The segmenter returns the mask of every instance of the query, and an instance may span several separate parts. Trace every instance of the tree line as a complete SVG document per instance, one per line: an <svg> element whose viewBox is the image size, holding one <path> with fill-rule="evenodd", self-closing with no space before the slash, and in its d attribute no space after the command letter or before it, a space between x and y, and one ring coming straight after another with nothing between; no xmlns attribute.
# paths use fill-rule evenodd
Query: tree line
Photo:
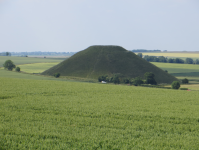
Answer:
<svg viewBox="0 0 199 150"><path fill-rule="evenodd" d="M110 77L107 75L99 76L98 79L99 82L105 81L105 82L117 84L123 83L126 84L131 84L137 86L137 85L146 84L157 85L157 83L154 78L156 76L151 72L146 72L144 75L144 79L145 79L144 81L141 77L129 78L124 78L123 75L119 74L113 74L115 75Z"/></svg>
<svg viewBox="0 0 199 150"><path fill-rule="evenodd" d="M149 62L157 62L172 63L178 63L185 64L183 63L188 64L199 64L199 59L196 59L195 61L191 58L186 58L185 60L178 58L171 58L167 59L169 58L162 56L150 56L146 55L143 57L142 53L138 53L137 55L142 58Z"/></svg>

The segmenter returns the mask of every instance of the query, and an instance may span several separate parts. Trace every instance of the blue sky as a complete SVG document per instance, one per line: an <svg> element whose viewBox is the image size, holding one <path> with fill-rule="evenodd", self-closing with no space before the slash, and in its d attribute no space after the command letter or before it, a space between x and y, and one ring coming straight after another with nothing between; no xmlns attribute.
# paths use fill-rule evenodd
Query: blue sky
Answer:
<svg viewBox="0 0 199 150"><path fill-rule="evenodd" d="M68 52L76 52L87 48L92 45L118 45L123 47L128 50L137 49L156 49L172 51L199 51L199 0L0 0L0 52L6 51L13 52L47 51Z"/></svg>

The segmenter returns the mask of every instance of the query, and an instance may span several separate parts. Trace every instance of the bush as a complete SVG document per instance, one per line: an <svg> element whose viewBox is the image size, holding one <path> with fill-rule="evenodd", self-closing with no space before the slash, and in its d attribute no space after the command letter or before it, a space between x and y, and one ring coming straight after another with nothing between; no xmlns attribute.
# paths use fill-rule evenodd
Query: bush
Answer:
<svg viewBox="0 0 199 150"><path fill-rule="evenodd" d="M173 89L179 89L180 88L180 84L179 81L173 81L172 86L171 84L172 88Z"/></svg>
<svg viewBox="0 0 199 150"><path fill-rule="evenodd" d="M6 60L4 64L3 63L4 69L8 69L8 70L12 71L14 67L15 68L16 67L12 61L10 60Z"/></svg>
<svg viewBox="0 0 199 150"><path fill-rule="evenodd" d="M188 90L188 88L180 88L180 90Z"/></svg>
<svg viewBox="0 0 199 150"><path fill-rule="evenodd" d="M187 78L186 78L182 80L183 85L184 84L188 84L189 82Z"/></svg>
<svg viewBox="0 0 199 150"><path fill-rule="evenodd" d="M20 72L20 67L16 67L15 71Z"/></svg>
<svg viewBox="0 0 199 150"><path fill-rule="evenodd" d="M60 73L55 73L54 76L56 78L58 78L60 75Z"/></svg>

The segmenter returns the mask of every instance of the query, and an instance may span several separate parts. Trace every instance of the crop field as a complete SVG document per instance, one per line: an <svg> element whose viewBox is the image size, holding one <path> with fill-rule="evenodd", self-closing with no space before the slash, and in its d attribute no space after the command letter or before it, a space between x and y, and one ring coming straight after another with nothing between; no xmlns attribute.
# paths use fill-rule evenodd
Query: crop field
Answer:
<svg viewBox="0 0 199 150"><path fill-rule="evenodd" d="M169 71L167 72L176 76L198 76L199 74L199 65L189 64L185 64L169 63L165 63L151 62L151 63L160 68L163 70L165 70Z"/></svg>
<svg viewBox="0 0 199 150"><path fill-rule="evenodd" d="M12 60L15 65L28 64L33 63L37 63L52 62L60 62L66 59L67 58L38 58L22 57L18 57L12 56L14 57L10 56L0 56L0 67L3 67L4 62L7 60Z"/></svg>
<svg viewBox="0 0 199 150"><path fill-rule="evenodd" d="M65 82L42 80L36 80L13 78L9 78L0 76L0 134L0 149L92 149L198 149L199 145L199 103L198 99L199 95L198 91L188 91L128 86L105 84L74 82L63 81Z"/></svg>
<svg viewBox="0 0 199 150"><path fill-rule="evenodd" d="M199 53L193 53L195 52L191 53L190 52L186 53L182 53L184 52L178 53L171 53L167 52L169 53L165 53L159 52L161 53L142 53L143 55L156 56L162 56L172 58L176 58L176 57L180 58L178 57L183 58L191 58L195 59L199 58Z"/></svg>
<svg viewBox="0 0 199 150"><path fill-rule="evenodd" d="M49 63L38 63L28 64L18 65L19 68L20 66L21 71L28 73L41 73L46 70L58 64L60 62L53 62Z"/></svg>

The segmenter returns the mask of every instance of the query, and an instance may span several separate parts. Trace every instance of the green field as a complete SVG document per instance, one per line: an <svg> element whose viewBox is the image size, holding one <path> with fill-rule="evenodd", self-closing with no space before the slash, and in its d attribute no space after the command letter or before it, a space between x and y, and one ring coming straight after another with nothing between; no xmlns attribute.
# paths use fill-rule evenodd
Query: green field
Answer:
<svg viewBox="0 0 199 150"><path fill-rule="evenodd" d="M4 62L7 60L12 60L15 65L28 64L33 63L37 63L52 62L60 62L66 59L67 58L38 58L22 57L18 57L12 56L14 57L10 56L0 56L0 67L3 67Z"/></svg>
<svg viewBox="0 0 199 150"><path fill-rule="evenodd" d="M170 63L166 63L150 62L163 70L167 70L168 72L169 73L175 76L198 76L199 74L199 65L189 64L184 64Z"/></svg>
<svg viewBox="0 0 199 150"><path fill-rule="evenodd" d="M106 85L94 83L66 82L39 80L32 80L12 78L0 77L1 86L0 97L0 137L1 149L198 149L199 145L199 116L198 102L199 93L195 91L189 91L173 90L150 88L129 86L113 85Z"/></svg>
<svg viewBox="0 0 199 150"><path fill-rule="evenodd" d="M38 63L28 64L18 65L16 66L20 67L21 71L28 73L41 73L46 70L58 64L60 62L53 62L49 63Z"/></svg>

